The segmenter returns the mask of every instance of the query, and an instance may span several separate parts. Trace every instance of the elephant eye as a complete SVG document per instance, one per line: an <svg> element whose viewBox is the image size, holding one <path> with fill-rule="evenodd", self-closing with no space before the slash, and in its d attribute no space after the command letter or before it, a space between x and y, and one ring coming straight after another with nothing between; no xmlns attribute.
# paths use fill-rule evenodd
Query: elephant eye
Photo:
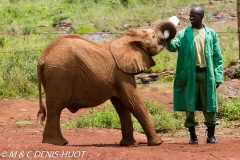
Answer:
<svg viewBox="0 0 240 160"><path fill-rule="evenodd" d="M155 38L155 34L153 32L152 37L153 38Z"/></svg>

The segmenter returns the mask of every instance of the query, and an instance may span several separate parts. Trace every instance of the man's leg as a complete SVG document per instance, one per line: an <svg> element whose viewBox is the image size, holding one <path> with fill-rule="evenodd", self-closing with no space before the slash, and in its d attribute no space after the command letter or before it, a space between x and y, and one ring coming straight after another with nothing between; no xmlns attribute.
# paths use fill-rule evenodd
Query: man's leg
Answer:
<svg viewBox="0 0 240 160"><path fill-rule="evenodd" d="M197 136L195 130L195 126L199 125L198 124L198 123L195 119L195 114L194 112L190 112L186 111L186 120L184 126L189 129L190 137L189 145L190 144L198 144L198 141Z"/></svg>
<svg viewBox="0 0 240 160"><path fill-rule="evenodd" d="M197 76L197 87L199 90L199 96L201 103L203 114L205 118L205 122L204 123L207 127L208 128L207 130L208 132L207 143L218 143L214 135L215 129L215 125L218 125L219 123L219 121L215 119L215 113L213 112L207 112L207 90L206 77L206 73L204 72L202 73L198 73Z"/></svg>
<svg viewBox="0 0 240 160"><path fill-rule="evenodd" d="M194 126L198 126L198 123L195 118L195 112L190 112L186 111L186 120L184 124L185 127L188 128Z"/></svg>
<svg viewBox="0 0 240 160"><path fill-rule="evenodd" d="M203 112L204 116L206 121L204 123L207 127L208 128L207 131L208 132L207 137L208 135L207 139L207 143L219 143L218 140L217 141L214 135L215 133L215 126L219 124L219 121L215 119L215 113L211 112Z"/></svg>

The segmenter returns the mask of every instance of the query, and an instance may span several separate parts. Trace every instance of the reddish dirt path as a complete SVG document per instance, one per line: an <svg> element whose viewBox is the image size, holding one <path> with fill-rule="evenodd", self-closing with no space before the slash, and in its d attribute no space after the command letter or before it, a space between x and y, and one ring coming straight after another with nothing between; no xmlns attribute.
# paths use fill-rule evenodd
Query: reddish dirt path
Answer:
<svg viewBox="0 0 240 160"><path fill-rule="evenodd" d="M140 144L136 147L123 147L118 144L121 138L121 131L112 129L94 129L96 128L62 130L63 135L70 143L66 146L57 146L41 143L42 138L43 126L37 123L36 115L38 110L38 103L39 102L19 99L12 100L2 99L0 102L0 159L84 159L93 160L98 159L111 160L136 159L140 160L157 159L161 160L190 159L224 159L235 160L240 159L239 153L240 145L240 132L237 130L227 130L234 133L230 135L222 134L217 132L216 136L220 143L215 145L205 144L206 138L204 134L205 129L197 128L199 135L199 144L193 146L188 144L189 138L185 136L183 138L176 133L166 134L159 134L164 141L160 146L147 146L146 142L146 138L144 134L134 133L136 139ZM171 109L172 103L172 92L148 91L140 91L144 99L151 99L164 104ZM65 122L69 119L75 119L80 114L87 113L89 109L83 109L74 114L70 113L68 110L64 110L61 116L61 123ZM33 124L23 127L17 127L15 121L23 121L25 120L34 122ZM182 131L186 134L186 130Z"/></svg>

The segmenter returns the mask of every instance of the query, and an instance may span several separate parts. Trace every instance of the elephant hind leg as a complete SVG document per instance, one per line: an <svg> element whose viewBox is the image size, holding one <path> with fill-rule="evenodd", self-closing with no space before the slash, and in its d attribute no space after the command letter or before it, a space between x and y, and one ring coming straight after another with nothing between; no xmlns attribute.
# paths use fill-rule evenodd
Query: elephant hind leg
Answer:
<svg viewBox="0 0 240 160"><path fill-rule="evenodd" d="M42 143L47 143L56 145L63 146L67 144L68 144L67 140L63 137L61 132L60 125L60 117L61 111L53 110L49 110L51 109L47 110L47 118L46 125L44 129L43 138Z"/></svg>
<svg viewBox="0 0 240 160"><path fill-rule="evenodd" d="M133 126L131 118L131 114L130 113L127 109L121 102L117 97L113 97L110 99L116 110L119 116L121 124L122 134L122 140L120 141L120 145L124 146L128 146L137 145L137 143L134 138L133 135Z"/></svg>
<svg viewBox="0 0 240 160"><path fill-rule="evenodd" d="M46 143L60 146L64 146L68 144L69 143L65 140L62 140L61 138L54 136L46 136L46 134L43 138L42 143Z"/></svg>
<svg viewBox="0 0 240 160"><path fill-rule="evenodd" d="M122 138L121 142L120 140L120 145L123 146L137 146L138 144L134 139L132 140Z"/></svg>
<svg viewBox="0 0 240 160"><path fill-rule="evenodd" d="M61 140L62 142L63 140L65 146L66 144L67 146L68 142L63 136L61 132L60 126L59 124L58 131L58 136Z"/></svg>

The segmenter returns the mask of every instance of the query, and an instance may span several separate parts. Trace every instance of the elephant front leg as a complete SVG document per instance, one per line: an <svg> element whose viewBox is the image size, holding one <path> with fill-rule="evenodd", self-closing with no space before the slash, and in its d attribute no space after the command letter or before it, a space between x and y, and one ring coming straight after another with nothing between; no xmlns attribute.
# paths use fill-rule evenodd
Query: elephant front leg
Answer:
<svg viewBox="0 0 240 160"><path fill-rule="evenodd" d="M121 125L122 135L122 140L120 141L120 145L125 146L137 145L137 143L134 139L133 134L133 126L130 113L126 108L121 102L118 98L112 96L111 101L115 108L119 116Z"/></svg>
<svg viewBox="0 0 240 160"><path fill-rule="evenodd" d="M125 94L125 97L123 93L121 97L121 99L123 103L132 114L134 115L141 125L147 137L148 141L148 145L151 146L159 145L163 142L160 136L158 136L155 130L154 124L153 124L143 100L137 92L137 91L133 89L132 91Z"/></svg>
<svg viewBox="0 0 240 160"><path fill-rule="evenodd" d="M44 129L43 138L42 143L49 143L51 144L63 146L67 144L68 143L64 138L62 135L60 128L60 117L61 111L59 111L48 109L47 112L47 118L46 125Z"/></svg>
<svg viewBox="0 0 240 160"><path fill-rule="evenodd" d="M160 136L158 136L155 130L154 124L152 122L149 115L147 110L144 104L141 104L136 110L132 112L141 125L143 129L145 134L146 134L148 141L149 142L147 142L149 146L154 146L159 145L163 142Z"/></svg>
<svg viewBox="0 0 240 160"><path fill-rule="evenodd" d="M148 114L147 109L139 107L141 108L141 109L137 111L133 112L133 114L141 125L143 129L145 134L146 134L148 141L149 142L147 142L149 146L154 146L159 145L163 142L160 136L158 136L155 130L155 128L149 115Z"/></svg>

